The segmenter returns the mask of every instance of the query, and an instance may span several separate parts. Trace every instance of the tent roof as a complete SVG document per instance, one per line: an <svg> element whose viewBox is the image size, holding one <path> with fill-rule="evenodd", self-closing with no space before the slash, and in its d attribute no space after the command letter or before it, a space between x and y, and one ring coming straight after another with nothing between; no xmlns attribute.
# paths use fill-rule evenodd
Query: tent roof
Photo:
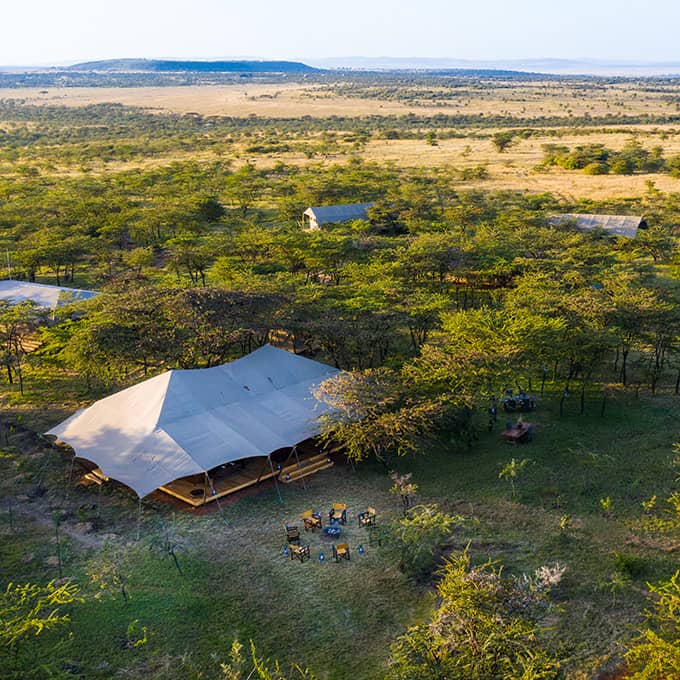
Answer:
<svg viewBox="0 0 680 680"><path fill-rule="evenodd" d="M344 204L343 205L308 207L303 214L314 218L318 224L330 223L347 221L355 219L365 219L367 216L367 209L373 206L373 203Z"/></svg>
<svg viewBox="0 0 680 680"><path fill-rule="evenodd" d="M128 485L141 497L178 478L207 471L219 465L246 457L267 455L277 449L292 446L318 433L316 417L327 409L311 395L315 386L338 373L337 369L267 345L231 363L207 369L172 370L96 402L47 432L72 446L78 456L95 462L106 475Z"/></svg>
<svg viewBox="0 0 680 680"><path fill-rule="evenodd" d="M577 228L589 230L600 228L616 235L632 238L636 236L638 228L647 228L647 224L643 217L639 216L607 215L583 214L559 214L549 218L549 223L555 226L573 222Z"/></svg>
<svg viewBox="0 0 680 680"><path fill-rule="evenodd" d="M95 297L99 292L22 281L7 279L9 280L0 280L0 299L5 299L15 304L28 300L32 300L41 307L54 309L60 306Z"/></svg>

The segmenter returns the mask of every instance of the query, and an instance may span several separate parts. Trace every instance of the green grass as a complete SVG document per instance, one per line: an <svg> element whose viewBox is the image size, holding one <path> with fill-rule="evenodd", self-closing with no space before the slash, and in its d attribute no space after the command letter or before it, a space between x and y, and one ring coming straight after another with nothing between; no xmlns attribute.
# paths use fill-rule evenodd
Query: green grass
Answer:
<svg viewBox="0 0 680 680"><path fill-rule="evenodd" d="M371 547L356 523L355 514L369 504L377 506L381 522L399 514L399 504L380 465L367 463L354 472L340 465L308 479L305 486L283 486L283 506L272 489L225 507L222 514L194 515L154 501L145 508L141 542L134 542L136 506L131 496L106 486L102 494L101 532L116 532L114 542L127 554L130 604L114 593L96 601L85 574L95 567L98 552L66 534L65 572L82 585L88 602L73 608L73 665L86 677L105 678L124 667L130 677L191 677L191 672L214 678L234 638L254 640L261 654L284 662L301 661L323 678L380 678L391 641L411 623L426 620L435 603L429 586L410 582L397 569L397 558L388 546ZM530 572L542 564L558 561L569 567L556 596L560 606L548 634L563 657L567 678L587 678L604 666L614 664L646 608L645 582L668 577L677 567L678 533L649 533L643 530L641 501L656 493L660 501L673 491L672 445L676 438L680 403L670 396L638 399L623 393L610 400L602 418L596 394L581 417L574 397L560 418L557 395L546 396L531 419L536 425L534 442L514 448L501 441L502 416L494 434L482 431L470 451L442 438L423 456L395 461L396 469L411 472L419 486L418 501L437 503L468 518L468 529L453 536L448 549L462 549L469 542L473 561L500 560L508 573ZM350 509L347 536L353 548L361 541L368 551L346 563L318 563L318 550L331 551L317 535L307 534L314 559L302 565L282 558L283 522L295 520L309 506L325 511L335 501L347 502ZM12 534L3 509L0 539L10 550L0 550L0 571L8 581L42 581L56 577L56 568L45 561L53 551L50 525L23 516ZM76 490L64 501L65 460L56 459L47 469L48 494L34 501L16 501L35 516L49 517L56 506L68 510L96 501L96 490ZM2 494L16 498L29 489L42 458L0 458L3 473ZM170 557L151 547L162 523L173 524L183 545L178 557L186 576L178 576ZM533 460L517 482L517 497L497 474L512 456ZM149 629L148 643L136 648L125 648L126 629L133 620ZM618 590L610 585L622 563L616 552L634 560L636 571ZM604 517L599 498L612 498L611 517ZM571 516L571 527L560 530L561 516ZM66 528L79 518L65 519Z"/></svg>

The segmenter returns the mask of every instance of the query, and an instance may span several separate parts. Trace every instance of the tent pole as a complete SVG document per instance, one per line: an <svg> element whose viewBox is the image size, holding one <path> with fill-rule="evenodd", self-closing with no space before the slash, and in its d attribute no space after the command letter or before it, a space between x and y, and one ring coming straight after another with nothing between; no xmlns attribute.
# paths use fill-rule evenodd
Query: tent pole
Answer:
<svg viewBox="0 0 680 680"><path fill-rule="evenodd" d="M102 493L103 482L99 485L98 489L97 504L97 513L96 517L99 518L100 516L101 492Z"/></svg>
<svg viewBox="0 0 680 680"><path fill-rule="evenodd" d="M267 457L273 476L274 481L279 500L282 505L284 502L280 491L278 482L277 475L274 470L273 465L271 459L271 454L267 456Z"/></svg>
<svg viewBox="0 0 680 680"><path fill-rule="evenodd" d="M140 539L141 522L142 508L142 498L138 496L138 505L137 528L137 533L136 540L139 541Z"/></svg>
<svg viewBox="0 0 680 680"><path fill-rule="evenodd" d="M75 462L75 454L72 458L70 467L69 472L66 491L65 500L68 500L70 491L70 489Z"/></svg>
<svg viewBox="0 0 680 680"><path fill-rule="evenodd" d="M207 488L209 480L208 479L208 475L207 471L204 471L204 487L203 500L202 504L205 505L207 501Z"/></svg>
<svg viewBox="0 0 680 680"><path fill-rule="evenodd" d="M230 526L228 522L224 516L222 507L220 503L219 496L218 496L213 483L206 472L206 476L210 485L211 490L212 494L215 498L216 503L222 519L225 525L228 527Z"/></svg>
<svg viewBox="0 0 680 680"><path fill-rule="evenodd" d="M298 470L302 469L301 468L299 457L297 451L297 444L293 447L293 451L296 459ZM306 481L305 480L304 475L300 477L301 481L302 481L304 490L307 491Z"/></svg>

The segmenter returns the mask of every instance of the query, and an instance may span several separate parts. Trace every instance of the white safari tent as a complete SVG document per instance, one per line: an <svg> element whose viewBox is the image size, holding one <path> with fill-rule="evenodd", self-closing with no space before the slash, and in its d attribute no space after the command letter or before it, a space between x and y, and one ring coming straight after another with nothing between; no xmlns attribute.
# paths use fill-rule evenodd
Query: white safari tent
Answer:
<svg viewBox="0 0 680 680"><path fill-rule="evenodd" d="M552 226L563 226L572 225L579 229L586 231L590 231L596 229L600 229L617 236L621 236L634 239L637 234L638 229L647 229L648 225L645 219L640 216L614 215L582 214L571 213L569 214L559 214L548 218L548 223Z"/></svg>
<svg viewBox="0 0 680 680"><path fill-rule="evenodd" d="M93 291L43 284L8 279L0 281L0 299L5 299L14 305L27 300L31 300L41 307L52 309L75 302L89 299L97 295L98 291Z"/></svg>
<svg viewBox="0 0 680 680"><path fill-rule="evenodd" d="M303 213L303 222L306 229L311 230L319 229L323 224L338 223L345 222L357 219L367 219L367 212L369 208L373 206L373 203L356 203L331 206L308 207Z"/></svg>
<svg viewBox="0 0 680 680"><path fill-rule="evenodd" d="M132 488L141 499L158 488L196 506L271 477L285 482L329 465L326 456L319 454L301 465L295 446L318 434L316 418L326 407L313 396L314 387L339 372L330 366L267 345L236 361L212 368L191 370L172 370L105 398L80 411L46 433L72 446L75 456L96 463L99 478L112 478ZM277 470L272 462L272 452L281 452ZM296 462L286 467L294 453Z"/></svg>

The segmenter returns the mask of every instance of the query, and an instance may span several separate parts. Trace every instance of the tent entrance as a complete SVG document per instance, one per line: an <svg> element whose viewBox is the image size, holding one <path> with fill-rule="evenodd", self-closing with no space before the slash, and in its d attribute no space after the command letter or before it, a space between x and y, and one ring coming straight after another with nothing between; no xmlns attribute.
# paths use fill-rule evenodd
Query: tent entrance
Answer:
<svg viewBox="0 0 680 680"><path fill-rule="evenodd" d="M158 489L195 507L201 506L209 502L251 486L274 476L269 466L266 456L242 459L229 464L222 465L210 471L208 476L212 484L212 488L206 484L206 478L204 474L193 475L181 478L160 487Z"/></svg>
<svg viewBox="0 0 680 680"><path fill-rule="evenodd" d="M280 449L271 453L271 467L267 456L244 458L231 463L219 466L209 471L208 476L213 488L206 484L206 476L202 474L187 476L160 487L159 490L176 498L194 507L199 507L213 501L255 485L262 481L276 477L278 482L289 483L308 475L334 465L325 454L321 454L313 441L308 440L292 448Z"/></svg>

